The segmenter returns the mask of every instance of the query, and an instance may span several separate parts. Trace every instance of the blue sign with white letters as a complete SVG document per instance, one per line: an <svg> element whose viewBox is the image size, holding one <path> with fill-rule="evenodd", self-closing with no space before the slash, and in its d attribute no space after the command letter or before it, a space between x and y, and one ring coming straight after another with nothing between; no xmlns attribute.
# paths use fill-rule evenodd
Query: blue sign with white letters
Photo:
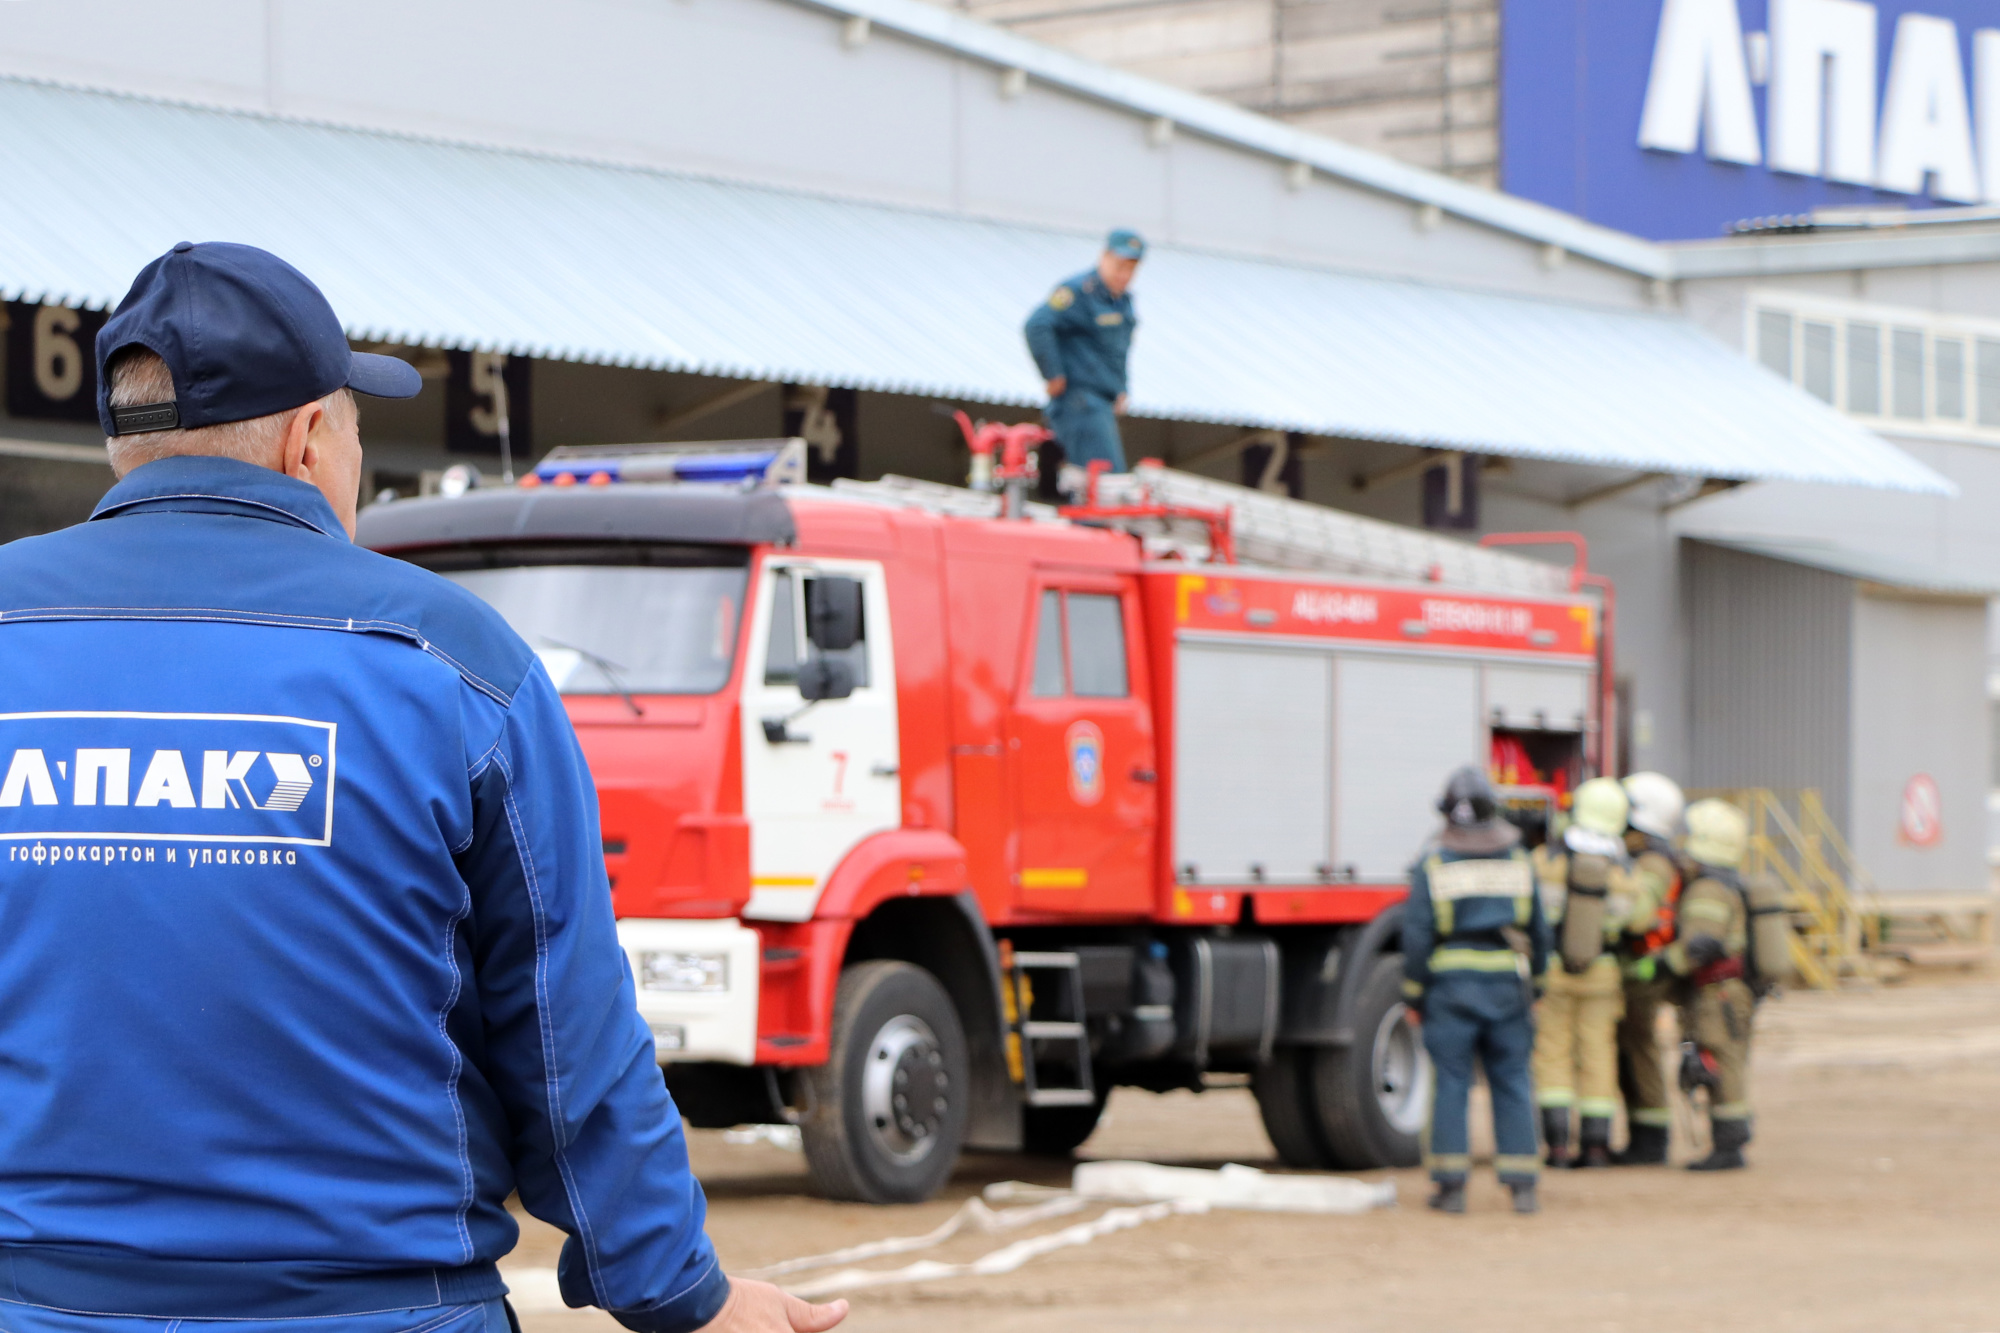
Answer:
<svg viewBox="0 0 2000 1333"><path fill-rule="evenodd" d="M1712 238L1739 221L1802 214L1824 207L1921 207L2000 200L2000 1L1978 0L1503 0L1501 31L1501 173L1503 189L1650 239Z"/></svg>

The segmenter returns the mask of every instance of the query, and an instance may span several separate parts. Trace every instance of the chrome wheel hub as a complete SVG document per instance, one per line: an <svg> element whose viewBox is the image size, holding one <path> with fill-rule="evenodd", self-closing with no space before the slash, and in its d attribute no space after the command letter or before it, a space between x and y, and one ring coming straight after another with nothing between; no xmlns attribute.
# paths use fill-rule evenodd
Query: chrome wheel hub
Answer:
<svg viewBox="0 0 2000 1333"><path fill-rule="evenodd" d="M911 1015L899 1015L882 1026L870 1046L861 1083L862 1114L877 1145L897 1163L907 1165L922 1160L933 1150L950 1106L951 1089L938 1039L926 1023Z"/></svg>

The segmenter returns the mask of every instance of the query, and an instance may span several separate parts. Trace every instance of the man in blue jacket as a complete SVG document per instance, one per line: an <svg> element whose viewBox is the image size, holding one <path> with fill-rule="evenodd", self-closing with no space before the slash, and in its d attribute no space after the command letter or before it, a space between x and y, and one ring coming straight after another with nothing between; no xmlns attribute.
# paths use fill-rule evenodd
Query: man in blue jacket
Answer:
<svg viewBox="0 0 2000 1333"><path fill-rule="evenodd" d="M1451 775L1438 807L1446 819L1435 846L1414 869L1401 924L1405 998L1420 1020L1435 1079L1431 1119L1425 1130L1426 1162L1437 1188L1428 1206L1451 1215L1465 1213L1470 1160L1468 1106L1476 1064L1484 1067L1491 1094L1498 1177L1510 1189L1515 1213L1538 1212L1537 1185L1540 1164L1530 1060L1534 1044L1533 991L1545 973L1551 940L1531 864L1515 827L1502 817L1488 779L1480 769L1468 766Z"/></svg>
<svg viewBox="0 0 2000 1333"><path fill-rule="evenodd" d="M516 1243L507 1195L567 1233L559 1281L569 1304L602 1306L633 1330L823 1330L845 1314L722 1275L704 1230L705 1208L615 934L592 784L558 695L532 652L485 605L440 578L351 545L361 458L354 392L409 398L421 381L403 362L351 352L335 315L313 283L272 255L243 245L183 243L145 268L98 338L100 412L118 482L84 525L0 548L0 856L0 1300L8 1333L156 1328L182 1320L227 1320L232 1331L317 1327L373 1333L493 1333L508 1326L496 1261Z"/></svg>
<svg viewBox="0 0 2000 1333"><path fill-rule="evenodd" d="M1050 400L1046 415L1060 452L1054 466L1044 461L1045 492L1063 460L1084 469L1094 460L1108 461L1112 473L1127 471L1117 420L1126 408L1127 360L1136 321L1129 288L1146 247L1138 233L1122 229L1111 232L1096 268L1066 280L1027 318L1026 338Z"/></svg>

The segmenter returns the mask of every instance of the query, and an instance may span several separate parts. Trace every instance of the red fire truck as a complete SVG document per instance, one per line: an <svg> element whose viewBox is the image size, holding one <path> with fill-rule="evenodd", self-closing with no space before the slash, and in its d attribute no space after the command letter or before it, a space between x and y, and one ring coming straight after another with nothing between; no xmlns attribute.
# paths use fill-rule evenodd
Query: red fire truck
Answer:
<svg viewBox="0 0 2000 1333"><path fill-rule="evenodd" d="M895 479L827 488L797 484L798 445L558 450L527 485L371 506L360 540L456 580L495 606L538 652L565 699L598 787L605 861L641 1007L678 1106L695 1127L796 1123L818 1188L849 1200L917 1201L939 1190L963 1148L1068 1152L1090 1135L1112 1085L1198 1089L1222 1075L1248 1075L1275 1145L1293 1165L1352 1169L1417 1161L1430 1072L1400 1002L1396 926L1407 870L1436 825L1433 800L1449 770L1499 754L1561 786L1596 768L1604 721L1602 602L1559 566L1144 465L1065 515L979 492Z"/></svg>

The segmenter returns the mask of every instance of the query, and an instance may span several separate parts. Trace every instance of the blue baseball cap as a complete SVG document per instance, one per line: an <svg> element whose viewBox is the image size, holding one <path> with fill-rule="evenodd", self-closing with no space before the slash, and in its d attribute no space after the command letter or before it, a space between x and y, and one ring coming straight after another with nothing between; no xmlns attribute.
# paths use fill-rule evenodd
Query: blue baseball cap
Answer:
<svg viewBox="0 0 2000 1333"><path fill-rule="evenodd" d="M407 398L417 396L423 385L417 369L398 358L352 351L337 317L321 291L297 269L267 251L243 244L181 242L144 268L96 338L99 420L107 436L221 424L260 417L303 406L344 387L377 397ZM108 363L120 350L142 346L160 356L173 376L176 402L111 408Z"/></svg>
<svg viewBox="0 0 2000 1333"><path fill-rule="evenodd" d="M1119 257L1135 260L1143 259L1146 249L1145 241L1136 231L1120 228L1110 232L1106 241L1106 251Z"/></svg>

